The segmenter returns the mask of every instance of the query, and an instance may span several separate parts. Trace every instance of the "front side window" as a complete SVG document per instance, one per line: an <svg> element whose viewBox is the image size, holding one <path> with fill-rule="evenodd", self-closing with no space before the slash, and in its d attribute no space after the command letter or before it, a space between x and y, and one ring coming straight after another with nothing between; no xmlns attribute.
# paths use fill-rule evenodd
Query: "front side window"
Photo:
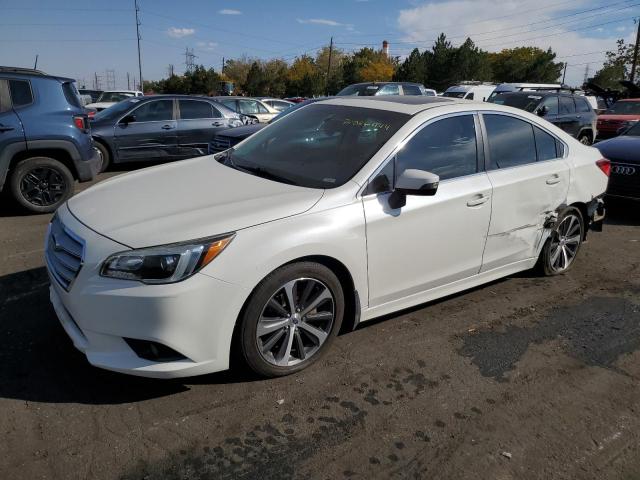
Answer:
<svg viewBox="0 0 640 480"><path fill-rule="evenodd" d="M224 158L227 165L272 180L313 188L334 188L342 185L352 178L410 117L406 114L379 109L320 104L313 104L282 117L268 127L252 135L240 145L229 151Z"/></svg>
<svg viewBox="0 0 640 480"><path fill-rule="evenodd" d="M497 169L514 167L536 162L537 156L533 130L533 126L528 122L512 117L504 115L488 114L483 115L487 135L487 139L490 155L490 169Z"/></svg>
<svg viewBox="0 0 640 480"><path fill-rule="evenodd" d="M575 105L571 97L560 96L559 99L559 109L560 115L573 114L575 113Z"/></svg>
<svg viewBox="0 0 640 480"><path fill-rule="evenodd" d="M469 175L477 172L477 151L475 125L473 115L461 115L437 121L427 126L414 135L397 154L397 170L399 174L407 169L416 169L428 171L436 174L443 180Z"/></svg>
<svg viewBox="0 0 640 480"><path fill-rule="evenodd" d="M32 94L29 82L25 81L17 80L9 80L9 85L11 96L12 102L14 107L18 107L30 104L33 102Z"/></svg>
<svg viewBox="0 0 640 480"><path fill-rule="evenodd" d="M470 92L465 98L469 100L473 100L474 98L474 93L472 92Z"/></svg>
<svg viewBox="0 0 640 480"><path fill-rule="evenodd" d="M580 113L587 113L591 111L591 106L586 99L574 97L574 99L576 107L576 111Z"/></svg>
<svg viewBox="0 0 640 480"><path fill-rule="evenodd" d="M136 122L168 121L173 119L173 100L159 100L155 101L151 101L144 104L131 113L136 116Z"/></svg>
<svg viewBox="0 0 640 480"><path fill-rule="evenodd" d="M220 117L220 113L214 110L210 103L204 101L188 100L179 100L180 114L181 119L201 119L216 118Z"/></svg>
<svg viewBox="0 0 640 480"><path fill-rule="evenodd" d="M268 109L262 104L256 101L259 113L269 113Z"/></svg>
<svg viewBox="0 0 640 480"><path fill-rule="evenodd" d="M423 95L423 93L418 85L405 85L407 84L403 85L403 90L405 95Z"/></svg>
<svg viewBox="0 0 640 480"><path fill-rule="evenodd" d="M239 110L240 114L249 115L261 113L259 111L258 102L249 100L239 100Z"/></svg>
<svg viewBox="0 0 640 480"><path fill-rule="evenodd" d="M400 90L398 85L397 85L387 84L389 85L384 85L377 93L377 95L400 95Z"/></svg>
<svg viewBox="0 0 640 480"><path fill-rule="evenodd" d="M558 96L548 96L543 99L541 103L539 108L545 107L546 111L545 115L558 115Z"/></svg>
<svg viewBox="0 0 640 480"><path fill-rule="evenodd" d="M221 103L228 108L235 112L239 111L238 110L236 102L236 100L222 100Z"/></svg>

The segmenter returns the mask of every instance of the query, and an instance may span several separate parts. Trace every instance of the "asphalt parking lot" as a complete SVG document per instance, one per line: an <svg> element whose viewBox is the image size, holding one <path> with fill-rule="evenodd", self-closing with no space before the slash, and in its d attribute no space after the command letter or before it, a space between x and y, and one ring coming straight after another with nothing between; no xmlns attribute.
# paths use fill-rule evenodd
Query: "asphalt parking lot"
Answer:
<svg viewBox="0 0 640 480"><path fill-rule="evenodd" d="M592 233L570 274L545 279L528 272L361 326L354 332L341 335L323 361L297 375L268 381L256 380L240 372L227 372L179 381L157 381L114 374L91 367L66 337L49 304L42 241L49 215L22 216L2 199L0 205L0 479L252 479L343 478L640 479L640 205L618 202L610 206L604 233Z"/></svg>

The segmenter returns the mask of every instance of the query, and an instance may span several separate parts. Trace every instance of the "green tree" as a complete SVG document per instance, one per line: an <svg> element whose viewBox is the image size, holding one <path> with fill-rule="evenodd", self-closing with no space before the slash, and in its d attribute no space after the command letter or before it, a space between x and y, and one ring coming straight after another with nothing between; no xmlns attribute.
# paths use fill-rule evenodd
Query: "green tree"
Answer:
<svg viewBox="0 0 640 480"><path fill-rule="evenodd" d="M313 58L307 55L303 55L296 58L287 73L287 78L286 93L290 96L315 96L323 94L324 83L323 78L316 66Z"/></svg>
<svg viewBox="0 0 640 480"><path fill-rule="evenodd" d="M396 60L388 58L384 52L365 47L355 53L343 62L343 80L346 85L366 81L384 81L391 80L398 62Z"/></svg>
<svg viewBox="0 0 640 480"><path fill-rule="evenodd" d="M425 83L426 75L426 67L424 54L423 56L416 47L410 54L398 67L393 77L394 81L403 81L421 83Z"/></svg>
<svg viewBox="0 0 640 480"><path fill-rule="evenodd" d="M494 80L498 82L524 82L547 83L557 82L561 75L564 65L562 62L555 62L556 55L551 49L545 50L535 47L518 47L511 49L505 49L498 53L490 54L491 66L493 70Z"/></svg>
<svg viewBox="0 0 640 480"><path fill-rule="evenodd" d="M249 96L265 96L268 85L268 81L263 68L257 61L254 61L249 70L244 84L243 89Z"/></svg>
<svg viewBox="0 0 640 480"><path fill-rule="evenodd" d="M603 88L620 89L619 81L624 80L629 78L633 58L634 48L634 44L626 44L622 38L617 41L617 50L607 52L607 59L604 63L602 68L598 70L592 80L594 83Z"/></svg>

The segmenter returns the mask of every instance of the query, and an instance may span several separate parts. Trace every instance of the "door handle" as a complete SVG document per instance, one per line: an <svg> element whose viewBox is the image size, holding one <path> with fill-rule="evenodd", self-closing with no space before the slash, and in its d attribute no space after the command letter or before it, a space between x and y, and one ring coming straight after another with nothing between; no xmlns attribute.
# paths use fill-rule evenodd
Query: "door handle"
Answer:
<svg viewBox="0 0 640 480"><path fill-rule="evenodd" d="M490 196L479 194L472 199L468 201L467 201L466 205L469 207L473 207L481 205L487 202L490 198Z"/></svg>
<svg viewBox="0 0 640 480"><path fill-rule="evenodd" d="M15 130L15 127L8 126L4 126L0 125L0 132L5 132Z"/></svg>
<svg viewBox="0 0 640 480"><path fill-rule="evenodd" d="M546 180L546 184L549 185L554 185L560 182L561 180L560 176L556 174Z"/></svg>
<svg viewBox="0 0 640 480"><path fill-rule="evenodd" d="M169 130L175 128L171 125L170 125L166 124L168 125L163 125L161 128L164 130Z"/></svg>

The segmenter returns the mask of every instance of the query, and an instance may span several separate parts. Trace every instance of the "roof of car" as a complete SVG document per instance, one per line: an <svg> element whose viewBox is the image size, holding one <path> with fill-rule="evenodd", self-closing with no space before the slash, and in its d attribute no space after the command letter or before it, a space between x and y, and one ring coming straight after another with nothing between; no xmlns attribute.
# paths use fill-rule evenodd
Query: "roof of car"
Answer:
<svg viewBox="0 0 640 480"><path fill-rule="evenodd" d="M558 95L573 96L586 97L583 95L566 91L544 90L533 90L531 91L526 91L504 92L500 92L499 95L512 96L536 96L543 97L551 95Z"/></svg>
<svg viewBox="0 0 640 480"><path fill-rule="evenodd" d="M61 82L74 82L75 80L70 78L51 75L39 70L27 68L17 67L4 66L0 66L0 74L4 73L13 75L29 77L37 77L48 78L57 80Z"/></svg>
<svg viewBox="0 0 640 480"><path fill-rule="evenodd" d="M469 104L471 101L444 97L420 96L408 96L386 95L384 96L369 96L365 97L353 96L344 96L325 99L317 102L333 105L342 105L395 111L412 115L430 108L441 106L460 104Z"/></svg>
<svg viewBox="0 0 640 480"><path fill-rule="evenodd" d="M407 82L401 81L403 82L385 81L374 81L370 82L363 82L355 83L348 86L367 85L380 85L395 84L410 85L414 85L418 86L422 85L421 83L411 82Z"/></svg>

